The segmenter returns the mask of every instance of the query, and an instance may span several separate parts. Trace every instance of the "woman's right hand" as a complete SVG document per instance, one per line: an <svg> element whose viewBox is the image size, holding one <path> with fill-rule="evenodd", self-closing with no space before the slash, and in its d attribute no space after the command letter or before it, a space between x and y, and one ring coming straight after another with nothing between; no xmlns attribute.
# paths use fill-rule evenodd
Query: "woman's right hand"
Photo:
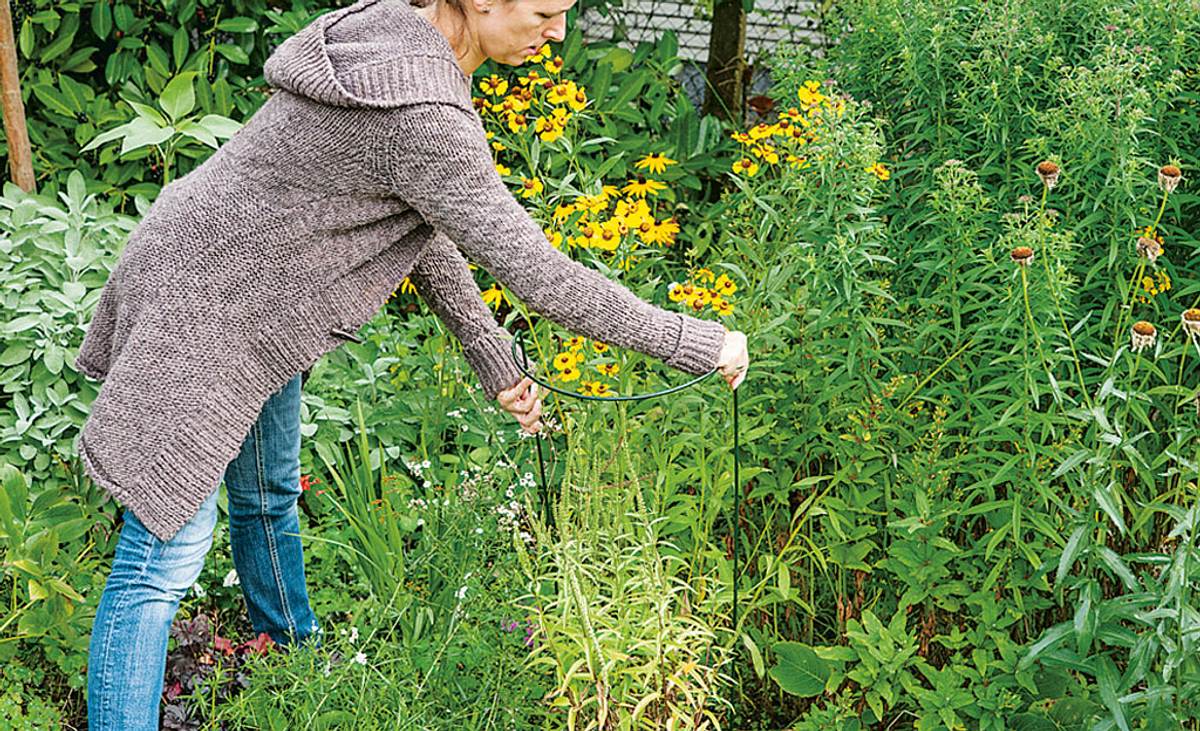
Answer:
<svg viewBox="0 0 1200 731"><path fill-rule="evenodd" d="M724 340L719 356L717 367L725 379L733 389L737 388L745 378L749 362L748 358L747 341L745 334L739 331L727 331Z"/></svg>

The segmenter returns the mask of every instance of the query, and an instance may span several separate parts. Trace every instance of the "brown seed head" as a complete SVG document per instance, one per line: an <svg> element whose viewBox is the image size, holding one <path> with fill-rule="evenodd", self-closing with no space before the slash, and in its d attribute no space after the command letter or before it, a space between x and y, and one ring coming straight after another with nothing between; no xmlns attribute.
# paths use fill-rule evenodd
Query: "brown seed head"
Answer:
<svg viewBox="0 0 1200 731"><path fill-rule="evenodd" d="M1034 250L1027 246L1019 246L1011 249L1010 256L1012 261L1022 267L1028 266L1033 259L1034 255Z"/></svg>
<svg viewBox="0 0 1200 731"><path fill-rule="evenodd" d="M1042 180L1047 189L1053 189L1057 183L1061 171L1058 165L1050 161L1042 161L1036 167L1037 173Z"/></svg>
<svg viewBox="0 0 1200 731"><path fill-rule="evenodd" d="M1131 327L1131 348L1135 353L1154 345L1156 339L1157 331L1154 325L1147 321L1138 321Z"/></svg>
<svg viewBox="0 0 1200 731"><path fill-rule="evenodd" d="M1182 178L1181 171L1177 166L1168 164L1161 167L1158 173L1158 183L1160 188L1168 194L1173 193Z"/></svg>
<svg viewBox="0 0 1200 731"><path fill-rule="evenodd" d="M1191 308L1183 312L1181 316L1181 321L1186 331L1194 338L1200 338L1200 309Z"/></svg>
<svg viewBox="0 0 1200 731"><path fill-rule="evenodd" d="M1147 258L1151 264L1154 264L1159 256L1163 254L1163 249L1160 243L1155 239L1143 236L1138 238L1136 246L1138 255Z"/></svg>

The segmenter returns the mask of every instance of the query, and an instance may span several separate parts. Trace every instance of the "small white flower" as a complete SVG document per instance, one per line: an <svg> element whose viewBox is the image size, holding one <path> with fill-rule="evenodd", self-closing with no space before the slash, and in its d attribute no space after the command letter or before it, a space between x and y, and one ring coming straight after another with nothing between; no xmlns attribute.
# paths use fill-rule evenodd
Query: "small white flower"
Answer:
<svg viewBox="0 0 1200 731"><path fill-rule="evenodd" d="M367 657L363 651L357 652L352 661L365 666L367 663Z"/></svg>
<svg viewBox="0 0 1200 731"><path fill-rule="evenodd" d="M422 486L423 488L427 489L431 487L432 485L431 481L427 480L424 480Z"/></svg>
<svg viewBox="0 0 1200 731"><path fill-rule="evenodd" d="M462 424L461 426L461 430L463 431L467 431L469 429L468 428L467 424Z"/></svg>
<svg viewBox="0 0 1200 731"><path fill-rule="evenodd" d="M240 585L240 579L236 570L236 568L230 570L224 578L222 583L224 587L228 587Z"/></svg>
<svg viewBox="0 0 1200 731"><path fill-rule="evenodd" d="M482 535L483 531L483 527L475 527L474 532L478 535Z"/></svg>
<svg viewBox="0 0 1200 731"><path fill-rule="evenodd" d="M191 589L196 596L200 598L206 597L206 592L202 586L198 583L194 583Z"/></svg>
<svg viewBox="0 0 1200 731"><path fill-rule="evenodd" d="M358 629L355 625L350 631L349 641L352 643L356 642L358 638Z"/></svg>
<svg viewBox="0 0 1200 731"><path fill-rule="evenodd" d="M420 527L425 525L425 520L422 518L418 518L416 525Z"/></svg>
<svg viewBox="0 0 1200 731"><path fill-rule="evenodd" d="M456 597L459 601L463 600L467 592L468 588L465 584L456 591Z"/></svg>

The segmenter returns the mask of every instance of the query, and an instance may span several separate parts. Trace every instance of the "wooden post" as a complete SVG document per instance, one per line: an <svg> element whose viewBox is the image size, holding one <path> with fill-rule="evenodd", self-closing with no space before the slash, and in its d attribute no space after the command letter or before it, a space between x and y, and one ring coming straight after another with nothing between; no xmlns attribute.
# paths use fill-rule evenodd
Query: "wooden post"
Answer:
<svg viewBox="0 0 1200 731"><path fill-rule="evenodd" d="M743 122L744 92L746 13L742 0L715 0L710 37L709 54L707 64L707 93L703 108L704 113L712 114L739 125Z"/></svg>
<svg viewBox="0 0 1200 731"><path fill-rule="evenodd" d="M35 185L35 179L32 164L32 157L21 93L11 9L9 0L0 0L0 85L3 95L3 116L11 174L15 183L26 192L33 192Z"/></svg>

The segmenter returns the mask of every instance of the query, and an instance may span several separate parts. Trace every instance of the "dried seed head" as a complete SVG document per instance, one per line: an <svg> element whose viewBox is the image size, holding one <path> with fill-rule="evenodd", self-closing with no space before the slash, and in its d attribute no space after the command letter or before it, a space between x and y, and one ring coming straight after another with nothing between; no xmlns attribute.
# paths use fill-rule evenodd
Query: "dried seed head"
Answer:
<svg viewBox="0 0 1200 731"><path fill-rule="evenodd" d="M1181 315L1181 321L1184 328L1193 338L1200 339L1200 309L1192 308L1184 311Z"/></svg>
<svg viewBox="0 0 1200 731"><path fill-rule="evenodd" d="M1174 165L1165 165L1159 169L1158 176L1158 182L1160 189L1169 194L1174 192L1182 178L1180 169Z"/></svg>
<svg viewBox="0 0 1200 731"><path fill-rule="evenodd" d="M1022 267L1027 267L1033 259L1034 255L1034 250L1027 246L1019 246L1012 249L1010 255L1012 261Z"/></svg>
<svg viewBox="0 0 1200 731"><path fill-rule="evenodd" d="M1153 347L1157 335L1157 331L1154 325L1147 321L1138 321L1131 327L1131 348L1135 353L1149 347Z"/></svg>
<svg viewBox="0 0 1200 731"><path fill-rule="evenodd" d="M1157 258L1163 253L1163 249L1161 245L1156 239L1144 237L1138 237L1136 247L1138 255L1147 258L1151 264L1156 263Z"/></svg>
<svg viewBox="0 0 1200 731"><path fill-rule="evenodd" d="M1058 165L1049 161L1043 161L1038 164L1036 168L1038 174L1047 189L1053 189L1057 183L1060 173L1060 169Z"/></svg>

